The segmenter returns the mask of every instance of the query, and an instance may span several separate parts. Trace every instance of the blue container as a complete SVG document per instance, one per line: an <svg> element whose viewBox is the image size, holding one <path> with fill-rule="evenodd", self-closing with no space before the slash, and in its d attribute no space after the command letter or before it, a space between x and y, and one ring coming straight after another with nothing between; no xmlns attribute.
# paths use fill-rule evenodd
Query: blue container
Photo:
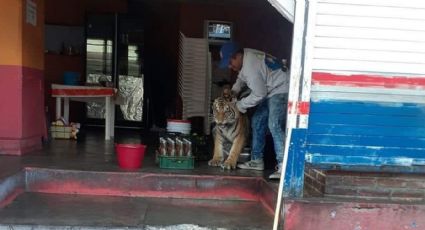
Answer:
<svg viewBox="0 0 425 230"><path fill-rule="evenodd" d="M78 85L78 82L80 74L78 72L74 72L66 71L68 72L64 72L63 79L64 84L67 85Z"/></svg>

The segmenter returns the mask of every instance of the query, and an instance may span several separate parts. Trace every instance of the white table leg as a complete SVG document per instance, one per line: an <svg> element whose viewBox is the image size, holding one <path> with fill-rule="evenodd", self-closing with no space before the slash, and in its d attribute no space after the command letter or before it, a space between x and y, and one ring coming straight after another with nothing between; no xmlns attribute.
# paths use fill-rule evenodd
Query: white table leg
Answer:
<svg viewBox="0 0 425 230"><path fill-rule="evenodd" d="M114 137L114 133L115 117L115 100L113 99L111 99L111 118L110 116L111 121L111 125L110 136L113 137Z"/></svg>
<svg viewBox="0 0 425 230"><path fill-rule="evenodd" d="M60 97L56 97L56 119L59 119L61 116L61 99Z"/></svg>
<svg viewBox="0 0 425 230"><path fill-rule="evenodd" d="M68 125L70 123L69 116L69 99L68 97L64 97L64 118L67 123L68 121Z"/></svg>
<svg viewBox="0 0 425 230"><path fill-rule="evenodd" d="M105 96L105 140L110 140L111 134L110 136L111 126L111 97L107 96L106 98Z"/></svg>

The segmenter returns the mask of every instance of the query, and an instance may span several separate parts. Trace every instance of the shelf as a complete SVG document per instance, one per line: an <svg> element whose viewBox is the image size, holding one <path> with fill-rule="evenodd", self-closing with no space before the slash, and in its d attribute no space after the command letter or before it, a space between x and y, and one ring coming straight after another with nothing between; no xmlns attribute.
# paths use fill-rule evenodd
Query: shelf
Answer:
<svg viewBox="0 0 425 230"><path fill-rule="evenodd" d="M69 58L73 57L77 58L76 57L82 58L83 56L82 54L70 55L61 54L55 53L45 53L45 55L50 56L61 57L65 57Z"/></svg>

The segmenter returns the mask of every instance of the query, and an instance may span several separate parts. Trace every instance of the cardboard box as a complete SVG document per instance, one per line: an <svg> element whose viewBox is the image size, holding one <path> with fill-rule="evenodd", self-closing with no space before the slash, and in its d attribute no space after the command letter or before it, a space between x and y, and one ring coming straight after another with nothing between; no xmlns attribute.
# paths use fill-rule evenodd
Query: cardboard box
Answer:
<svg viewBox="0 0 425 230"><path fill-rule="evenodd" d="M72 127L70 126L60 126L52 125L50 129L51 134L52 138L57 139L70 139L71 137Z"/></svg>

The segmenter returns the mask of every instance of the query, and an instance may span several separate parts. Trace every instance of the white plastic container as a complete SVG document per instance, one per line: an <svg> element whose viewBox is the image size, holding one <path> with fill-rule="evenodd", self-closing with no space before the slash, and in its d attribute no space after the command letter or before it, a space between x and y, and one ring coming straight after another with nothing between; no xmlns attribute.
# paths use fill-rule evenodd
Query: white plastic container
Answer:
<svg viewBox="0 0 425 230"><path fill-rule="evenodd" d="M186 120L168 119L167 122L167 132L172 132L186 134L190 134L191 129L191 125L190 121Z"/></svg>

